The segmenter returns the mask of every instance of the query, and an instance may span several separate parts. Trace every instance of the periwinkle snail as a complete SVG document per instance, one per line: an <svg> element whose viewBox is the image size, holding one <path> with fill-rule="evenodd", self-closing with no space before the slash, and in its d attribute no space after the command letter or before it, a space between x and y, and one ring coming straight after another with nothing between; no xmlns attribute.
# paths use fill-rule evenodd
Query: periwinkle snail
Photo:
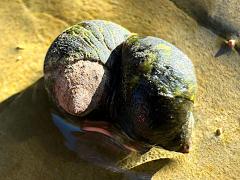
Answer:
<svg viewBox="0 0 240 180"><path fill-rule="evenodd" d="M197 84L193 65L191 61L187 56L174 46L167 42L158 38L148 36L142 37L131 33L121 26L111 22L99 20L91 20L82 22L69 28L57 37L49 49L45 59L44 69L45 85L48 93L53 103L60 112L76 116L83 117L89 114L95 110L103 111L109 115L111 123L132 139L148 145L158 145L170 150L185 152L189 150L192 128L194 120L192 114L192 110L195 97Z"/></svg>

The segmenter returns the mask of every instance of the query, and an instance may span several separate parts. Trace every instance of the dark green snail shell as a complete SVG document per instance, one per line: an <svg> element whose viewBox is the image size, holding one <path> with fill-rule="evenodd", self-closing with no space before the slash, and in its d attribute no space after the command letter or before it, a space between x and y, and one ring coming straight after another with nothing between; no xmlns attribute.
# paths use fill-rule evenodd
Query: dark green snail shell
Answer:
<svg viewBox="0 0 240 180"><path fill-rule="evenodd" d="M137 35L133 35L126 29L114 23L100 20L92 20L82 22L69 28L58 36L49 49L44 62L44 73L45 85L49 95L53 103L60 111L77 116L83 116L103 105L105 110L109 111L117 126L134 140L139 140L149 144L159 145L171 150L186 152L189 146L193 122L192 109L195 97L197 84L193 64L187 56L174 46L167 42L158 38L150 37L141 37ZM75 105L81 107L79 111L67 109ZM82 103L86 97L92 102L85 102L84 109ZM85 90L90 91L84 95ZM99 80L95 82L95 78Z"/></svg>
<svg viewBox="0 0 240 180"><path fill-rule="evenodd" d="M144 37L133 35L123 44L122 53L121 78L115 101L116 109L113 113L121 126L132 138L159 145L171 150L180 150L182 148L188 148L190 141L191 131L193 120L191 111L195 97L197 84L193 65L190 59L176 47L169 43L158 38L148 36Z"/></svg>
<svg viewBox="0 0 240 180"><path fill-rule="evenodd" d="M118 46L124 41L125 41L130 34L130 32L126 29L117 24L108 21L100 20L91 20L85 21L70 27L60 34L52 44L49 49L45 58L44 67L44 72L45 82L46 88L51 99L58 108L66 110L60 106L58 101L56 98L56 93L54 87L56 80L60 73L63 73L73 71L73 64L74 64L80 61L85 61L96 62L104 66L104 74L106 74L106 81L104 86L111 86L108 77L113 68L114 61L119 60L118 55L120 49ZM93 105L85 114L89 112L95 108ZM76 115L80 115L77 113L71 112L71 114Z"/></svg>

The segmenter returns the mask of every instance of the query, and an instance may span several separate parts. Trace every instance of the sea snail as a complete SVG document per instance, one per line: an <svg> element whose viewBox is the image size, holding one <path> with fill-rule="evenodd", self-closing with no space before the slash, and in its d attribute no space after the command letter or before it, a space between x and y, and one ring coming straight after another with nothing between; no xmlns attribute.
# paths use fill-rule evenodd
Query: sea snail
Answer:
<svg viewBox="0 0 240 180"><path fill-rule="evenodd" d="M176 47L165 41L151 36L142 37L135 34L131 34L128 30L114 23L101 20L91 20L82 22L69 28L59 35L50 47L45 58L44 69L44 76L46 89L54 105L62 112L76 116L85 116L98 108L109 114L112 123L131 138L137 141L140 141L150 145L158 145L170 150L184 152L188 152L191 139L191 134L194 120L192 114L192 110L196 92L197 84L193 65L190 59Z"/></svg>
<svg viewBox="0 0 240 180"><path fill-rule="evenodd" d="M69 28L59 35L48 50L45 60L44 67L44 73L46 88L53 102L62 110L73 115L83 116L89 113L93 110L100 107L103 103L104 99L109 95L111 87L110 86L111 76L114 66L113 62L118 60L119 51L117 47L124 41L125 41L130 34L130 32L117 24L106 21L96 20L84 21Z"/></svg>

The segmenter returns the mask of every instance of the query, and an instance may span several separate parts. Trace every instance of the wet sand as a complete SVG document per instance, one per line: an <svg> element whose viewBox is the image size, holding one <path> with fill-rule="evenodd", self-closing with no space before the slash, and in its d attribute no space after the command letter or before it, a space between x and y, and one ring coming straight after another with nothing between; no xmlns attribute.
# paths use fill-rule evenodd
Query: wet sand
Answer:
<svg viewBox="0 0 240 180"><path fill-rule="evenodd" d="M240 118L239 114L240 104L240 58L237 53L225 54L217 58L213 57L219 49L224 34L220 36L213 30L219 28L213 23L210 28L199 21L200 11L186 1L182 0L176 4L168 0L139 1L127 0L112 1L108 0L86 1L73 0L70 4L68 0L43 1L39 0L1 0L0 5L0 45L0 102L0 179L100 179L122 179L123 175L117 175L82 161L74 154L65 148L57 128L52 124L49 112L49 104L41 81L44 57L49 46L56 36L67 27L82 20L91 19L106 19L120 24L132 31L141 34L156 36L166 40L177 46L191 58L196 69L199 88L194 112L196 121L192 150L189 154L176 156L162 153L153 153L143 157L148 161L155 159L164 158L139 168L143 170L150 169L154 175L152 179L238 179L240 172L239 166L240 162ZM240 27L238 9L235 5L237 1L232 1L226 5L224 0L205 1L197 8L203 8L209 17L225 25L234 27L233 29ZM219 137L214 136L217 128L223 128L223 134ZM190 0L194 3L201 1ZM133 159L132 164L137 163Z"/></svg>

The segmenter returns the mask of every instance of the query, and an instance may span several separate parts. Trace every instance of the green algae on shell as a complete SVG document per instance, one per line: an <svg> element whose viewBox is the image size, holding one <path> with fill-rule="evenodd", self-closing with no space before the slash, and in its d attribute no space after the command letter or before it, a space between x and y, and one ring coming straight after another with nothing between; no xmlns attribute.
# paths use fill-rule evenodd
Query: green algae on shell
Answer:
<svg viewBox="0 0 240 180"><path fill-rule="evenodd" d="M190 59L183 53L173 45L165 41L158 38L148 36L143 38L137 35L133 35L127 39L123 46L123 54L122 52L123 60L124 76L126 76L125 80L131 82L132 78L136 79L136 76L142 76L146 77L149 81L155 84L158 88L161 95L172 97L183 97L192 101L194 101L196 92L197 85L196 80L194 68ZM128 60L131 59L131 62Z"/></svg>
<svg viewBox="0 0 240 180"><path fill-rule="evenodd" d="M167 149L185 152L189 150L192 128L194 120L192 114L192 108L195 97L197 85L194 68L191 61L186 55L173 45L161 39L149 36L143 37L137 35L133 35L126 40L123 44L122 52L121 71L121 78L119 86L117 90L116 96L114 116L117 120L121 127L128 135L134 139L143 141L153 145L159 145Z"/></svg>
<svg viewBox="0 0 240 180"><path fill-rule="evenodd" d="M49 49L45 58L44 67L44 75L46 88L51 99L56 106L63 111L75 115L83 116L100 106L108 95L106 94L110 91L111 85L111 78L110 74L113 69L114 61L120 60L118 57L120 53L118 46L124 41L125 41L130 34L128 30L117 24L102 20L91 20L87 21L84 21L72 26L61 33L52 44Z"/></svg>

